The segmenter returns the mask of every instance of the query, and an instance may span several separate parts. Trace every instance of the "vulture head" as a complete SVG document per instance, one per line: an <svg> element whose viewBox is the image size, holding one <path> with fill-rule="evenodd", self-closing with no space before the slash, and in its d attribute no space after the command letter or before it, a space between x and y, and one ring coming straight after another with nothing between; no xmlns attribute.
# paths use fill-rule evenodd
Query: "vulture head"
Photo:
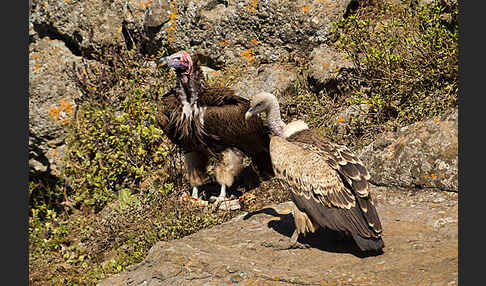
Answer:
<svg viewBox="0 0 486 286"><path fill-rule="evenodd" d="M259 114L263 112L267 113L273 108L277 108L278 111L279 109L278 102L276 97L273 95L267 92L260 92L252 97L250 100L250 107L245 114L245 119L247 120L253 116Z"/></svg>
<svg viewBox="0 0 486 286"><path fill-rule="evenodd" d="M162 58L158 60L158 64L159 66L163 65L167 65L169 68L173 68L177 74L184 75L182 76L187 76L191 74L193 70L193 61L191 57L186 51L183 50L168 56Z"/></svg>

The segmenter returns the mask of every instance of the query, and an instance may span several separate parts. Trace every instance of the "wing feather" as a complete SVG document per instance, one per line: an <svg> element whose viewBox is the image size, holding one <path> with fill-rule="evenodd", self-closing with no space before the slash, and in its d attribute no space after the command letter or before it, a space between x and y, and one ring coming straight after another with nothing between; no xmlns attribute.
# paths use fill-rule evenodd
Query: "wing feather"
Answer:
<svg viewBox="0 0 486 286"><path fill-rule="evenodd" d="M362 170L355 165L360 163L356 158L352 158L350 154L338 157L345 149L334 149L336 155L332 156L331 144L323 145L326 152L312 146L312 145L294 141L290 142L280 137L272 137L270 144L270 151L272 162L276 171L276 176L278 180L287 182L291 189L296 204L321 225L335 230L358 234L364 237L379 237L381 230L381 225L376 212L369 197L367 181L362 176ZM351 158L353 163L339 164L340 168L328 163L346 161Z"/></svg>

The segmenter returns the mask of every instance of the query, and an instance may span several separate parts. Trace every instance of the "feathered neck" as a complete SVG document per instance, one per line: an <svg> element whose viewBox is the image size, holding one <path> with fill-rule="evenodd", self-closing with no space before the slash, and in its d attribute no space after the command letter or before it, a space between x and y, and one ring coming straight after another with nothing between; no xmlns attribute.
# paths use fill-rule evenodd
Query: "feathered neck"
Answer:
<svg viewBox="0 0 486 286"><path fill-rule="evenodd" d="M276 97L271 97L271 99L269 105L267 109L267 119L266 119L269 127L273 133L277 136L284 137L284 129L286 125L281 118L280 110L278 101L277 101Z"/></svg>
<svg viewBox="0 0 486 286"><path fill-rule="evenodd" d="M198 106L198 98L207 87L202 71L199 66L199 62L197 58L193 62L189 73L181 73L177 74L176 81L176 93L182 105L183 111L183 116L191 118L193 112L197 112Z"/></svg>

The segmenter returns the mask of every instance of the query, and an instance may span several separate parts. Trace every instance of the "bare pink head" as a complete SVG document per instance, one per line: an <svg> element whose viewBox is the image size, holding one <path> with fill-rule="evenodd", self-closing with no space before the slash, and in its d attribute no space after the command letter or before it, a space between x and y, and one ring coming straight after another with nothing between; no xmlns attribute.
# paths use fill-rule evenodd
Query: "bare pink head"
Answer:
<svg viewBox="0 0 486 286"><path fill-rule="evenodd" d="M169 68L174 68L176 72L181 74L184 75L189 75L192 73L193 69L193 62L190 55L185 51L183 50L169 56L162 58L159 60L159 64L167 64Z"/></svg>

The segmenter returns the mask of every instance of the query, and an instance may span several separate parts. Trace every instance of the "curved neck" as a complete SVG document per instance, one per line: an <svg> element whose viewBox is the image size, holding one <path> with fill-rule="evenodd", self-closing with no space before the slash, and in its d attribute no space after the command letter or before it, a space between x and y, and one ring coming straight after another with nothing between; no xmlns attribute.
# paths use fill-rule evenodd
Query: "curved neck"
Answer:
<svg viewBox="0 0 486 286"><path fill-rule="evenodd" d="M271 103L268 109L267 110L267 122L271 130L276 136L283 137L283 132L286 125L282 120L281 117L279 105L275 97L274 99Z"/></svg>

